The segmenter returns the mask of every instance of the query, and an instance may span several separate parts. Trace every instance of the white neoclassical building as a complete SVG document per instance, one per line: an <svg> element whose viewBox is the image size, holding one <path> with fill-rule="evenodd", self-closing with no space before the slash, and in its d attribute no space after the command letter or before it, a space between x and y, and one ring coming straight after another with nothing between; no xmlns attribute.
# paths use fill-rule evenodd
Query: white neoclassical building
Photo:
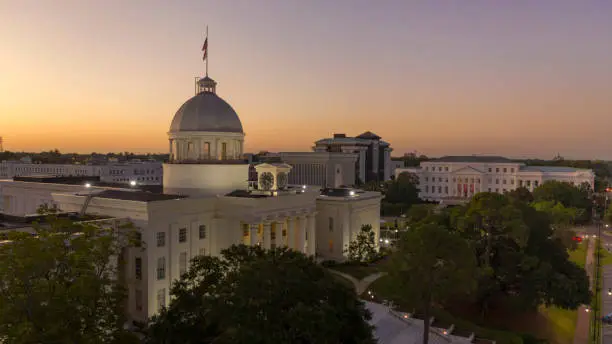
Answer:
<svg viewBox="0 0 612 344"><path fill-rule="evenodd" d="M595 175L592 170L567 167L547 166L527 166L523 163L513 161L504 157L490 156L447 156L421 163L418 168L397 168L395 172L397 176L402 173L407 172L416 174L419 178L420 197L425 200L441 202L468 199L478 192L489 192L504 193L520 187L525 187L531 191L545 182L553 180L567 182L577 186L586 183L593 189Z"/></svg>
<svg viewBox="0 0 612 344"><path fill-rule="evenodd" d="M170 160L163 165L163 190L153 192L137 187L99 185L82 177L42 177L0 181L4 202L3 214L22 217L34 213L41 204L54 204L63 212L95 215L108 219L134 222L144 243L141 247L126 248L122 258L129 294L127 311L130 319L144 321L169 302L169 293L172 281L186 271L192 258L197 255L216 255L233 244L260 245L266 248L285 246L322 259L343 260L348 243L355 238L362 225L368 224L373 227L378 243L381 193L342 188L322 189L289 183L293 167L284 163L263 163L256 166L257 182L248 182L249 164L241 158L245 136L240 119L232 107L217 95L215 82L208 77L199 80L197 94L182 105L173 118L168 132Z"/></svg>

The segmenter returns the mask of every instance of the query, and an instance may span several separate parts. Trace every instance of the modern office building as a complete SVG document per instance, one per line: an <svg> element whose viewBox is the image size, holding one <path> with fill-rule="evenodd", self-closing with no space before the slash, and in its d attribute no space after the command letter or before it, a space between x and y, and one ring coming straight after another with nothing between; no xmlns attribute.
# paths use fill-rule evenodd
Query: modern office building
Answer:
<svg viewBox="0 0 612 344"><path fill-rule="evenodd" d="M402 168L396 169L396 176L404 172L414 173L419 177L420 191L420 197L425 200L436 201L469 199L475 194L481 192L491 192L504 193L520 187L525 187L531 191L545 182L553 180L565 182L578 186L586 183L593 190L595 175L592 170L567 167L547 166L528 166L523 163L513 161L507 158L495 156L446 156L421 163L418 168Z"/></svg>
<svg viewBox="0 0 612 344"><path fill-rule="evenodd" d="M391 157L391 151L390 144L382 140L381 137L369 131L355 137L349 137L344 134L334 134L332 138L325 138L315 142L314 150L317 152L333 152L352 153L357 155L356 168L357 174L357 178L360 182L365 183L373 181L385 181L390 179L392 174Z"/></svg>

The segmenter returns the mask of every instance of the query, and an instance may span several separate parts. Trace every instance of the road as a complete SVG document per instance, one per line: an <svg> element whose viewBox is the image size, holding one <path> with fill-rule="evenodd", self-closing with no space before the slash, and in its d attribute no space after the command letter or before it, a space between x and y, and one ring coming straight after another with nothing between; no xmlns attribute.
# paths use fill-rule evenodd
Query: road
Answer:
<svg viewBox="0 0 612 344"><path fill-rule="evenodd" d="M587 306L581 306L578 310L578 314L577 318L575 334L574 339L574 344L585 344L589 343L590 325L590 319L591 313L587 312ZM589 280L592 286L593 281L593 277L592 268L595 264L593 257L595 246L595 240L588 239L584 241L589 243L586 259L585 266Z"/></svg>
<svg viewBox="0 0 612 344"><path fill-rule="evenodd" d="M603 266L603 278L602 301L602 316L612 313L612 296L608 294L608 289L612 288L612 265ZM608 325L604 324L603 327L602 344L612 344L612 325ZM602 235L602 245L604 249L612 250L612 233L608 232L606 235Z"/></svg>

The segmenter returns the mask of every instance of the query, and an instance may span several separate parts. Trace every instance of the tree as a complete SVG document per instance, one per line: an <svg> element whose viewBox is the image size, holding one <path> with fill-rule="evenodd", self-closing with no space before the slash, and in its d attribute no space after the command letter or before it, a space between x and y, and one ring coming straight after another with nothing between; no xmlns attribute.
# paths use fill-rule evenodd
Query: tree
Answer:
<svg viewBox="0 0 612 344"><path fill-rule="evenodd" d="M193 260L189 269L171 289L172 300L169 307L153 318L148 328L147 342L151 344L158 343L170 344L197 343L252 343L256 344L297 343L375 343L371 327L367 322L370 316L363 304L351 289L340 282L328 271L301 253L283 248L267 250L258 247L239 245L223 251L221 257L199 256Z"/></svg>
<svg viewBox="0 0 612 344"><path fill-rule="evenodd" d="M581 214L582 216L576 220L584 222L589 220L592 207L589 192L585 190L568 183L557 181L547 181L535 189L533 193L534 201L538 202L543 201L552 201L561 203L565 207L571 207L585 210Z"/></svg>
<svg viewBox="0 0 612 344"><path fill-rule="evenodd" d="M428 344L430 327L429 320L433 305L442 303L454 296L469 294L475 287L476 262L474 254L465 240L456 233L449 232L447 229L436 224L429 223L417 226L405 234L399 242L398 250L391 256L389 274L397 293L404 300L422 310L424 314L423 344Z"/></svg>
<svg viewBox="0 0 612 344"><path fill-rule="evenodd" d="M418 177L411 173L405 172L398 175L397 179L388 183L385 194L385 201L391 203L415 204L419 202L418 193Z"/></svg>
<svg viewBox="0 0 612 344"><path fill-rule="evenodd" d="M13 232L8 235L10 242L0 245L0 325L0 341L8 343L133 343L134 338L123 330L126 294L118 279L118 260L124 243L120 234L111 227L100 227L89 224L79 224L66 219L50 217L45 225L34 225L35 235L22 232Z"/></svg>
<svg viewBox="0 0 612 344"><path fill-rule="evenodd" d="M527 188L523 187L520 187L510 191L509 192L505 194L511 199L515 201L529 203L533 201L534 199L532 194Z"/></svg>
<svg viewBox="0 0 612 344"><path fill-rule="evenodd" d="M573 309L589 301L588 280L584 271L568 260L567 251L560 238L556 237L550 225L550 216L523 202L515 202L506 195L483 193L475 196L469 204L454 211L450 222L475 250L480 270L476 297L483 317L495 300L503 298L511 299L511 303L526 309L533 309L543 303ZM554 279L555 285L550 284Z"/></svg>
<svg viewBox="0 0 612 344"><path fill-rule="evenodd" d="M347 250L348 255L348 259L350 262L363 263L373 262L378 257L378 253L376 249L376 240L374 232L371 225L365 223L362 227L355 240L351 241Z"/></svg>
<svg viewBox="0 0 612 344"><path fill-rule="evenodd" d="M533 202L532 205L536 210L546 213L549 217L551 223L555 229L567 229L573 225L579 213L579 209L571 207L566 207L559 202L553 201L541 201L537 202Z"/></svg>

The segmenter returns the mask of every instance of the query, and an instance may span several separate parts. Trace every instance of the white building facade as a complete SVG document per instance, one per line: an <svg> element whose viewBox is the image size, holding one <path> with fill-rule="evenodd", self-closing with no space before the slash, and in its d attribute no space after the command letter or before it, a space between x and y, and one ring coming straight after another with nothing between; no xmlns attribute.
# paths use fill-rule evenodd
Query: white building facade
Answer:
<svg viewBox="0 0 612 344"><path fill-rule="evenodd" d="M153 161L109 162L105 164L97 165L61 164L47 164L29 163L18 161L2 161L0 164L0 179L10 179L15 177L30 176L99 176L101 181L109 183L128 184L135 182L142 185L161 185L163 171L161 162Z"/></svg>
<svg viewBox="0 0 612 344"><path fill-rule="evenodd" d="M527 166L523 163L513 161L504 157L486 156L448 156L424 162L417 168L399 168L395 170L396 176L404 172L415 173L419 178L420 198L426 200L440 202L447 200L455 200L468 199L480 192L490 192L503 193L514 190L519 187L524 187L531 191L547 181L555 180L570 183L577 186L587 183L593 190L595 175L592 170L567 167L545 166Z"/></svg>
<svg viewBox="0 0 612 344"><path fill-rule="evenodd" d="M52 178L33 181L0 180L7 206L3 212L8 215L23 216L32 213L42 204L51 203L64 212L102 216L107 218L131 221L140 233L143 243L140 247L126 248L122 260L125 264L122 269L128 290L127 313L132 321L145 321L169 303L171 283L188 269L190 260L197 255L218 255L224 249L234 244L256 245L268 248L284 246L323 259L343 260L350 241L354 240L363 224L371 225L378 241L379 233L381 193L349 189L325 189L322 193L319 187L294 186L289 183L293 167L284 163L264 163L256 166L257 182L248 183L249 163L240 159L243 150L244 134L239 117L228 104L216 95L216 83L207 77L200 80L198 92L178 110L168 131L170 161L163 165L163 193L146 192L135 188L115 188L93 185L64 184Z"/></svg>

